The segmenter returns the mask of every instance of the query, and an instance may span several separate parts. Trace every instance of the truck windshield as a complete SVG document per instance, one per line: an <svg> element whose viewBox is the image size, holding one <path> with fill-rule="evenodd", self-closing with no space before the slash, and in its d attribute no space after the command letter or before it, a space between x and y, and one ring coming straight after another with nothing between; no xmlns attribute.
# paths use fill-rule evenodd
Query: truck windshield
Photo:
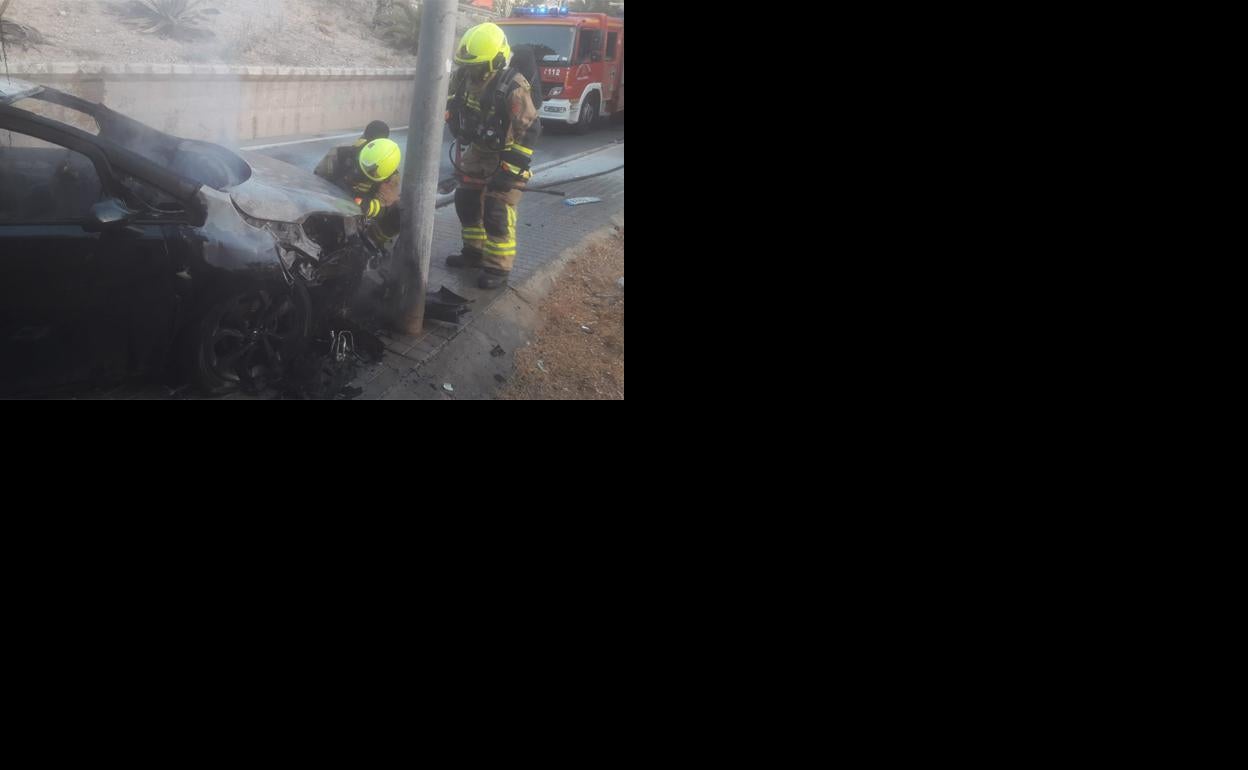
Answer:
<svg viewBox="0 0 1248 770"><path fill-rule="evenodd" d="M544 64L565 65L570 62L574 44L575 27L563 25L540 25L504 25L509 45L513 48L520 45L531 45L539 63Z"/></svg>

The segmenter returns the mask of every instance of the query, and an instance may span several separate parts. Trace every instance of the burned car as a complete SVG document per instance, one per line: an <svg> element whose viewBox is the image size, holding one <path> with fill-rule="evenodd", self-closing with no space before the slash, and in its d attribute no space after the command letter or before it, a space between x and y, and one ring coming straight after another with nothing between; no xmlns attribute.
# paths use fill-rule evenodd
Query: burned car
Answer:
<svg viewBox="0 0 1248 770"><path fill-rule="evenodd" d="M343 191L312 174L270 158L165 134L99 105L50 88L0 77L0 391L10 396L73 383L104 382L175 370L210 394L260 386L276 377L345 305L369 261L383 256L365 233L360 210Z"/></svg>

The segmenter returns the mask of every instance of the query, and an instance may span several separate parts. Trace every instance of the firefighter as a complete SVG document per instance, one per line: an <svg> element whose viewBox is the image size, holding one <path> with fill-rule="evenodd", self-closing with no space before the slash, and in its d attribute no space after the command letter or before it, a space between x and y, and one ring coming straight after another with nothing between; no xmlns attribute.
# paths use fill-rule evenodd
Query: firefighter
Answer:
<svg viewBox="0 0 1248 770"><path fill-rule="evenodd" d="M353 196L370 225L369 230L383 246L391 242L398 236L400 219L399 168L401 164L401 151L398 145L389 138L389 127L383 122L375 120L353 144L335 148L329 152L317 167L315 173L333 183Z"/></svg>
<svg viewBox="0 0 1248 770"><path fill-rule="evenodd" d="M502 27L490 22L469 29L461 40L454 59L459 66L452 80L447 112L448 126L461 147L467 147L458 166L460 184L454 200L462 228L463 251L446 259L449 267L482 268L478 286L487 290L505 285L515 262L517 208L529 178L535 143L542 128L531 93L532 85L517 69L508 67L512 53Z"/></svg>
<svg viewBox="0 0 1248 770"><path fill-rule="evenodd" d="M386 138L390 138L390 128L386 122L378 120L370 123L366 128L360 140L357 140L357 146L377 139Z"/></svg>

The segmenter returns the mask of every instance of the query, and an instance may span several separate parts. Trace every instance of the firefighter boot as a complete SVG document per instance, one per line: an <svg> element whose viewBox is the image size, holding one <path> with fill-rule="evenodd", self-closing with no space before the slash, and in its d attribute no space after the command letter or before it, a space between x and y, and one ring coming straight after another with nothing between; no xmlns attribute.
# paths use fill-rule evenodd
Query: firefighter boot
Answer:
<svg viewBox="0 0 1248 770"><path fill-rule="evenodd" d="M446 260L446 266L453 268L478 268L482 266L482 260L483 256L480 251L464 248L462 253L449 256Z"/></svg>
<svg viewBox="0 0 1248 770"><path fill-rule="evenodd" d="M483 269L478 283L479 288L487 290L499 288L506 285L511 272L498 270L487 267Z"/></svg>

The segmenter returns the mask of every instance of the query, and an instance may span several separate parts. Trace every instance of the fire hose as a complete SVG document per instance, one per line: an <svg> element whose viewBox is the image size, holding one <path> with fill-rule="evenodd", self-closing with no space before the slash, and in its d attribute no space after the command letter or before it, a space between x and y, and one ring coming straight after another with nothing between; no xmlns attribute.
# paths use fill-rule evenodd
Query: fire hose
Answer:
<svg viewBox="0 0 1248 770"><path fill-rule="evenodd" d="M456 139L451 145L449 152L449 158L454 168L465 177L475 182L485 183L489 180L469 176L457 162L456 155L462 155L462 148ZM561 181L557 184L567 184L582 181L616 172L624 168L624 164L614 168L592 174ZM438 187L439 191L445 194L451 192L455 189L457 181L456 177L451 177L440 182ZM540 188L524 188L524 192L532 192L558 196L566 198L568 193L539 187Z"/></svg>

